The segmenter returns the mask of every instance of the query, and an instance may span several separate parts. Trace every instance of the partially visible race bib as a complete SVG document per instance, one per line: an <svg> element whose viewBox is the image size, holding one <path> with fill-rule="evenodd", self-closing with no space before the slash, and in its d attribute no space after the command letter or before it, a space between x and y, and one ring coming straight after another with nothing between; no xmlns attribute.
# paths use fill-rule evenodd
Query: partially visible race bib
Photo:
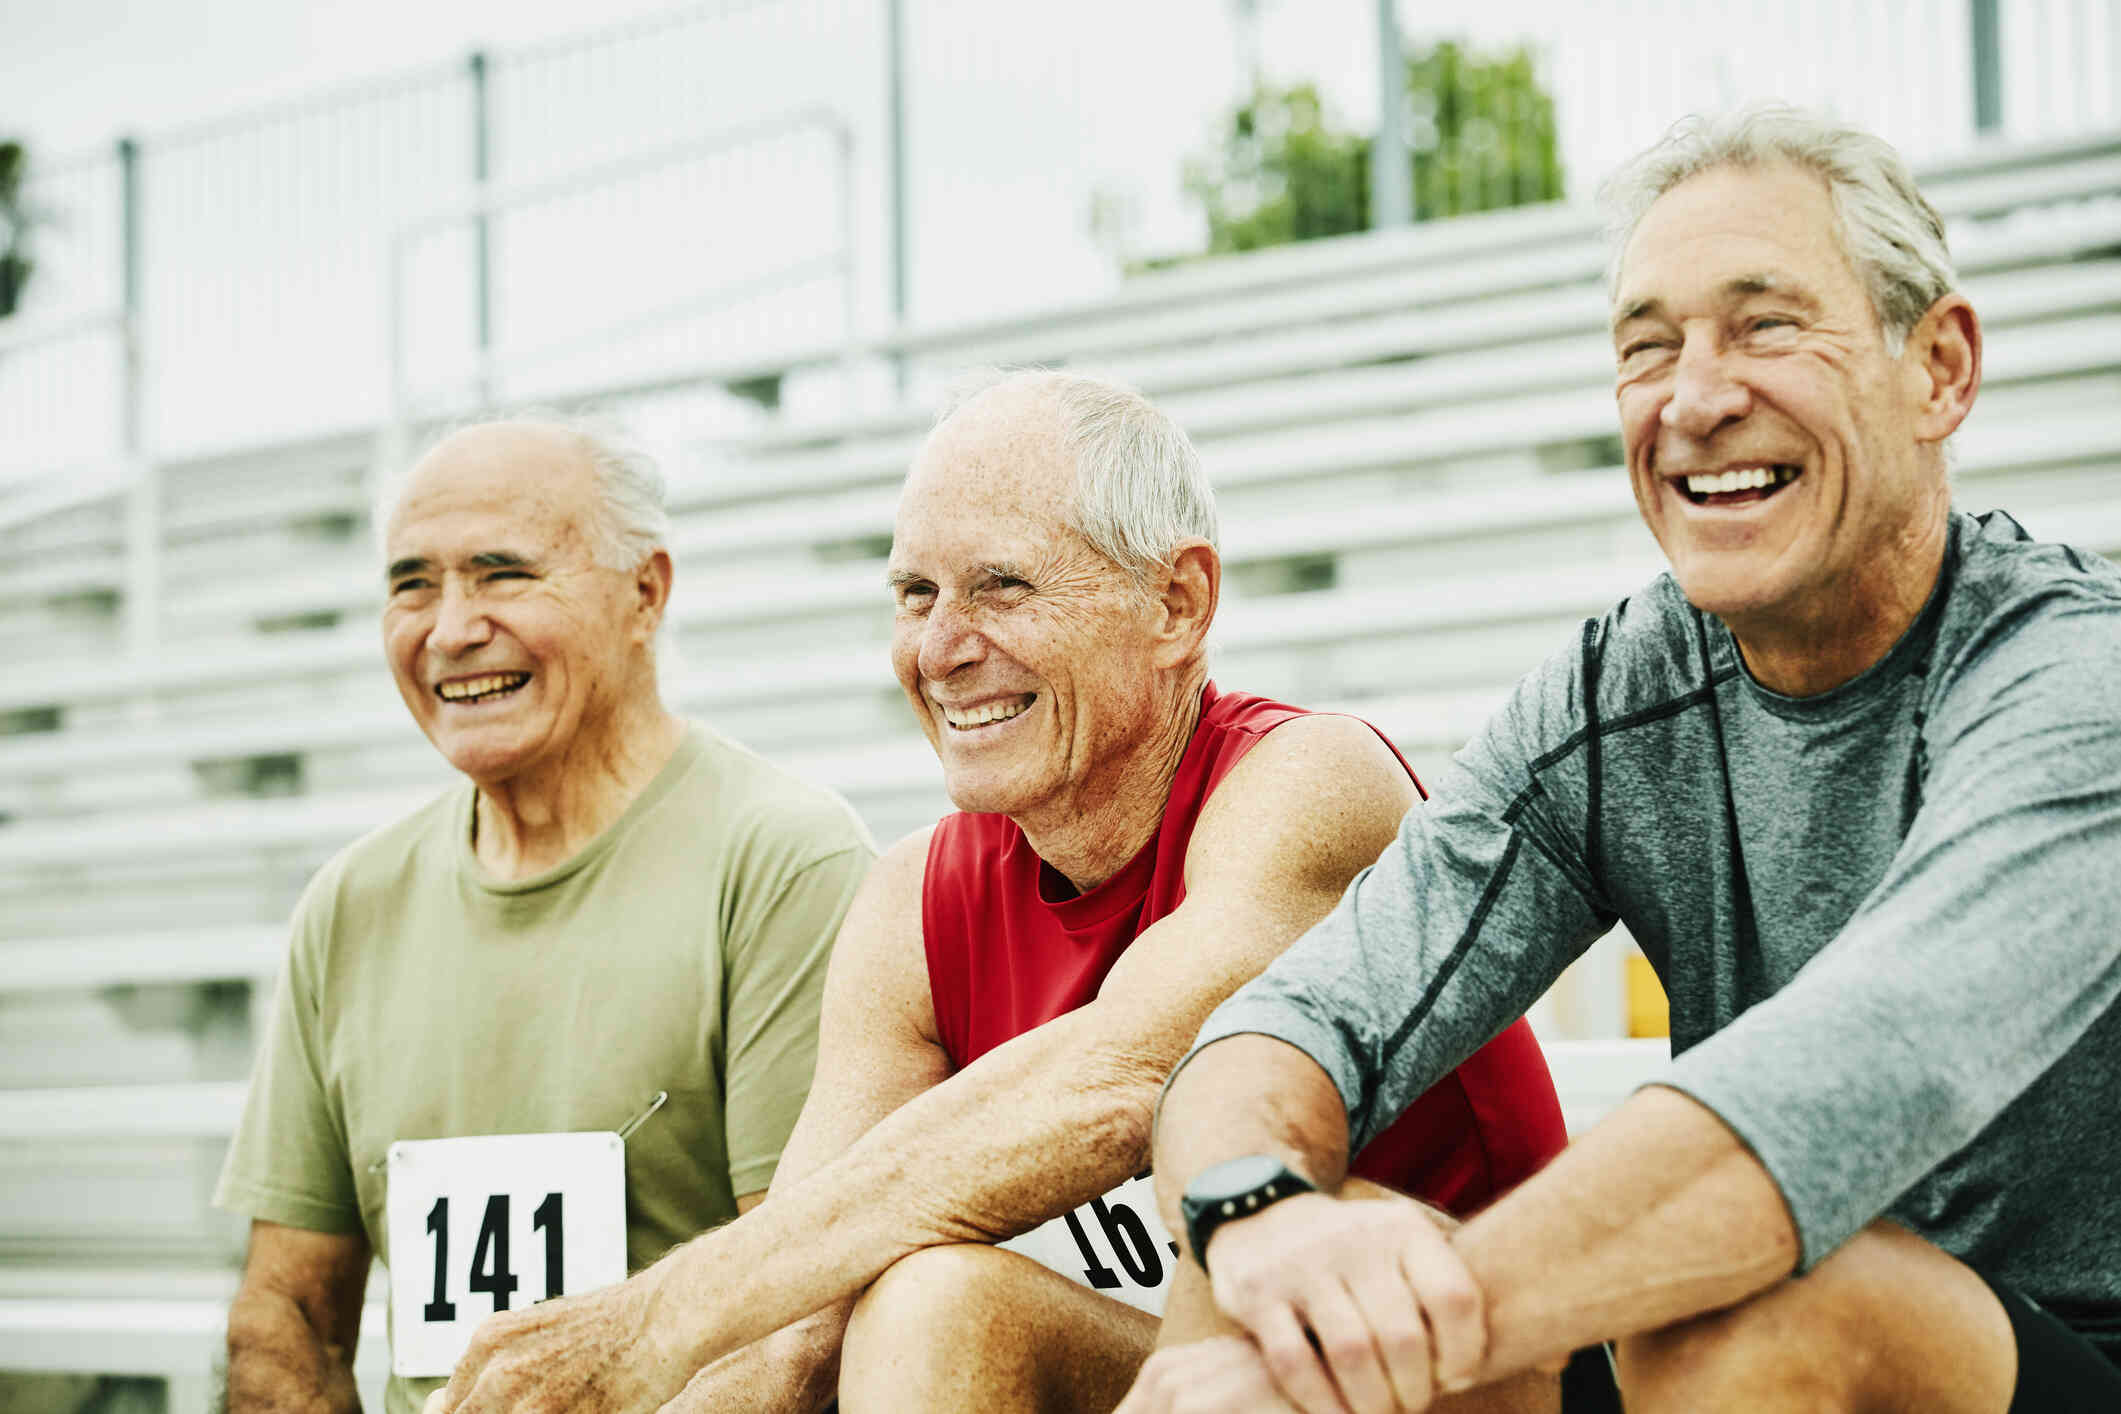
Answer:
<svg viewBox="0 0 2121 1414"><path fill-rule="evenodd" d="M393 1372L407 1378L450 1374L479 1322L494 1313L619 1282L626 1274L623 1140L615 1132L591 1132L467 1137L393 1143L388 1152L387 1229L389 1233Z"/></svg>
<svg viewBox="0 0 2121 1414"><path fill-rule="evenodd" d="M1054 1271L1154 1315L1162 1316L1180 1252L1160 1218L1151 1177L1142 1173L1076 1209L999 1245L1031 1258Z"/></svg>

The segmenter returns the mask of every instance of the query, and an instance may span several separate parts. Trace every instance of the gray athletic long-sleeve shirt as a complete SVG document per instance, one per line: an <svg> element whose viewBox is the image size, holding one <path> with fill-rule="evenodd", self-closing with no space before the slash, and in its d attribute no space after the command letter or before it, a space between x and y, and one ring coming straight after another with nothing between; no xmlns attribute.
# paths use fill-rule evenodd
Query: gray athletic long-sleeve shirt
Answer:
<svg viewBox="0 0 2121 1414"><path fill-rule="evenodd" d="M1943 571L1927 605L1896 647L1858 678L1816 698L1784 698L1752 681L1722 623L1693 610L1668 575L1585 627L1580 640L1529 676L1330 915L1208 1019L1199 1045L1237 1033L1269 1033L1310 1053L1337 1083L1358 1145L1530 1004L1592 940L1623 919L1668 988L1675 1060L1661 1080L1713 1109L1757 1155L1789 1204L1808 1269L1882 1213L2058 1311L2121 1301L2121 862L2121 571L2092 553L2031 541L2008 515L1954 516Z"/></svg>

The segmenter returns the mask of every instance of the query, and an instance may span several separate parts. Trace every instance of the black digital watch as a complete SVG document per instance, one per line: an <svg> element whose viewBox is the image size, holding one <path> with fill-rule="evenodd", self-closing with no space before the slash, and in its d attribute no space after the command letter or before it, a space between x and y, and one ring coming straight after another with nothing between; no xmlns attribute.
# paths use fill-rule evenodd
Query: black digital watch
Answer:
<svg viewBox="0 0 2121 1414"><path fill-rule="evenodd" d="M1180 1205L1190 1251L1203 1270L1207 1269L1206 1250L1210 1237L1221 1224L1253 1215L1286 1198L1317 1191L1313 1184L1272 1155L1249 1155L1220 1162L1200 1172L1186 1186Z"/></svg>

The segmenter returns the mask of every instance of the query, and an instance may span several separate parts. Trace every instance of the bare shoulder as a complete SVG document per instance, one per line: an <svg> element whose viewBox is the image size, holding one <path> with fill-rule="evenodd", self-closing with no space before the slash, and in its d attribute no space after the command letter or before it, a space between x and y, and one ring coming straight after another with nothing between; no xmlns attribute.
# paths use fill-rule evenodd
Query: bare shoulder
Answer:
<svg viewBox="0 0 2121 1414"><path fill-rule="evenodd" d="M1373 861L1395 834L1404 815L1419 799L1412 779L1393 751L1369 725L1353 717L1320 713L1294 719L1269 732L1224 779L1204 807L1187 856L1188 891L1209 882L1303 885L1340 890L1357 870Z"/></svg>
<svg viewBox="0 0 2121 1414"><path fill-rule="evenodd" d="M910 909L910 922L918 931L921 894L930 843L936 828L933 824L909 834L884 851L870 870L853 906L855 910L870 909L878 914L903 921Z"/></svg>
<svg viewBox="0 0 2121 1414"><path fill-rule="evenodd" d="M881 1011L924 1037L934 1032L922 921L922 895L929 845L935 826L911 833L886 850L868 872L841 926L826 982L826 1023Z"/></svg>

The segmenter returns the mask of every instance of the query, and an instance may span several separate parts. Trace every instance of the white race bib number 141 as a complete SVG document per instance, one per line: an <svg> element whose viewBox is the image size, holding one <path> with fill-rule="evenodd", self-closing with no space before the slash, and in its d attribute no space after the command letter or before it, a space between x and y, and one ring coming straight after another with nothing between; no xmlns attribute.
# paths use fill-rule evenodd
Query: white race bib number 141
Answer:
<svg viewBox="0 0 2121 1414"><path fill-rule="evenodd" d="M440 1376L450 1374L478 1324L496 1311L520 1308L549 1297L583 1292L622 1280L626 1273L623 1140L612 1131L470 1137L393 1143L388 1153L387 1227L389 1232L393 1371L402 1377Z"/></svg>
<svg viewBox="0 0 2121 1414"><path fill-rule="evenodd" d="M1158 1214L1152 1177L1144 1173L1124 1182L1102 1196L1027 1233L999 1244L1078 1282L1152 1314L1162 1316L1178 1260L1178 1248Z"/></svg>

